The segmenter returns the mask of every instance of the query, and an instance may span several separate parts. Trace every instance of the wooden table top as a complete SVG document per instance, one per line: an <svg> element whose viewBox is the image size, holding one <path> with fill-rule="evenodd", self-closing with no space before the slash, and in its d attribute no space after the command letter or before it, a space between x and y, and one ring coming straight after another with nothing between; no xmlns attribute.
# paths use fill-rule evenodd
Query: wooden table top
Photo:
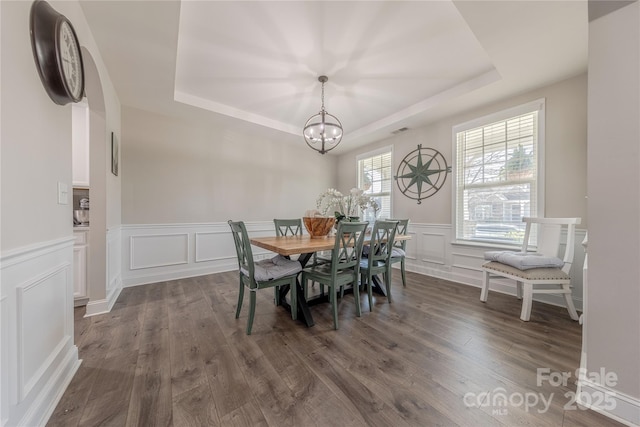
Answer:
<svg viewBox="0 0 640 427"><path fill-rule="evenodd" d="M284 256L315 252L329 250L333 250L335 243L335 236L329 236L321 238L312 238L308 235L296 236L280 236L258 237L250 239L251 244L266 249ZM411 239L411 235L396 235L394 240L407 240Z"/></svg>

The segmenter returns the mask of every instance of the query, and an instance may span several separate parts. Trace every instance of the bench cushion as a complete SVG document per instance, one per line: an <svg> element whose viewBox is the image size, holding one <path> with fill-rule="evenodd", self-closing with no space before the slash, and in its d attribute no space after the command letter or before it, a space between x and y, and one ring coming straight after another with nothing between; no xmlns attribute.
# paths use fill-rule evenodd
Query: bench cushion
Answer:
<svg viewBox="0 0 640 427"><path fill-rule="evenodd" d="M524 280L570 280L569 276L559 268L539 268L524 270L517 269L517 268L494 261L486 262L482 267L485 269L500 273L504 273L521 278Z"/></svg>
<svg viewBox="0 0 640 427"><path fill-rule="evenodd" d="M543 256L545 255L534 253L528 253L508 251L489 251L484 253L484 259L490 261L494 261L514 267L520 270L524 270L536 268L560 268L564 266L564 263L562 259L555 257Z"/></svg>

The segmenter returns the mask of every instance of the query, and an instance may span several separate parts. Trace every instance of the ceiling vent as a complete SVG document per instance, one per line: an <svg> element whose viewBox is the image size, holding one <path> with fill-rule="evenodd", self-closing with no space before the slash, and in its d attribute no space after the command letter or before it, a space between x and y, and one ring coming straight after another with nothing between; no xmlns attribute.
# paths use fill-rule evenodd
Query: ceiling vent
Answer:
<svg viewBox="0 0 640 427"><path fill-rule="evenodd" d="M391 132L392 134L396 135L406 131L410 129L407 127L403 127Z"/></svg>

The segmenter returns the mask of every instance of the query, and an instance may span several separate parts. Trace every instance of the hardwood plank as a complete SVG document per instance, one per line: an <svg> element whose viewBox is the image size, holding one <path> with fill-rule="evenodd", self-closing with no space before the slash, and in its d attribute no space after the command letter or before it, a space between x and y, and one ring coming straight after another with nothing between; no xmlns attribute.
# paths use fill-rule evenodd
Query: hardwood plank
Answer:
<svg viewBox="0 0 640 427"><path fill-rule="evenodd" d="M348 408L307 365L305 357L298 352L296 346L289 345L292 337L284 335L280 340L267 338L258 342L265 356L283 379L293 394L298 405L303 405L315 422L319 425L331 425L334 419L349 420L352 416ZM365 425L364 420L355 418L343 425L356 426Z"/></svg>
<svg viewBox="0 0 640 427"><path fill-rule="evenodd" d="M171 392L175 402L175 397L195 388L199 388L204 385L208 386L205 370L205 366L200 354L200 348L192 333L194 329L191 320L190 308L184 296L183 282L180 281L169 287L170 299L168 305L168 317L170 350L169 357L171 368Z"/></svg>
<svg viewBox="0 0 640 427"><path fill-rule="evenodd" d="M94 384L88 396L79 425L84 426L106 425L113 426L121 426L125 424L129 405L129 400L132 393L132 385L138 357L138 351L133 351L128 354L122 354L117 357L105 358L100 366L94 368L96 377Z"/></svg>
<svg viewBox="0 0 640 427"><path fill-rule="evenodd" d="M252 336L245 335L247 309L235 320L238 289L237 272L233 271L124 289L110 313L84 319L82 307L75 310L75 337L83 363L48 421L49 426L141 426L154 425L197 426L211 425L232 426L307 426L432 425L615 426L621 424L587 409L564 410L565 393L575 391L575 377L564 386L537 385L537 368L548 368L553 372L576 371L581 351L581 326L570 320L564 308L535 303L531 322L519 321L520 301L511 296L492 292L486 305L479 301L479 289L407 272L407 287L402 287L398 270L393 270L392 303L375 295L374 311L369 313L367 297L362 295L363 315L356 318L353 295L346 295L339 303L340 330L334 331L328 303L311 306L316 325L310 328L291 320L289 313L274 304L272 291L257 292L256 316ZM546 411L515 405L503 406L492 404L493 395L502 390L506 395L536 393L552 400ZM470 405L469 396L479 400Z"/></svg>
<svg viewBox="0 0 640 427"><path fill-rule="evenodd" d="M162 426L172 426L172 407L168 315L166 283L151 284L145 311L144 324L140 339L140 348L126 421L126 425L133 426L147 425Z"/></svg>
<svg viewBox="0 0 640 427"><path fill-rule="evenodd" d="M216 320L210 307L203 300L197 304L193 306L191 312L194 318L192 322L194 329L194 338L200 347L200 355L205 366L206 377L209 384L218 415L221 420L227 415L250 402L252 398L251 391L246 381L243 369L239 366L233 353L225 338L221 328Z"/></svg>
<svg viewBox="0 0 640 427"><path fill-rule="evenodd" d="M173 410L173 426L190 427L215 426L222 425L219 420L209 386L206 382L190 389L181 394L174 397Z"/></svg>
<svg viewBox="0 0 640 427"><path fill-rule="evenodd" d="M60 401L57 405L47 425L50 427L69 427L78 425L85 409L88 398L97 376L98 370L94 368L90 368L83 364L79 368Z"/></svg>
<svg viewBox="0 0 640 427"><path fill-rule="evenodd" d="M224 416L221 421L223 426L232 427L238 427L253 426L258 427L269 426L269 425L259 408L259 406L256 402L252 401L245 404Z"/></svg>

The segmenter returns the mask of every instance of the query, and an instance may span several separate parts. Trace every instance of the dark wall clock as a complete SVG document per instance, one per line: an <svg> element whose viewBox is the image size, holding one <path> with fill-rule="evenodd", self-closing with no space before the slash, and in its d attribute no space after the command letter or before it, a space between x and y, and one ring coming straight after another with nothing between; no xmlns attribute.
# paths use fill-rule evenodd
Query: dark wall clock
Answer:
<svg viewBox="0 0 640 427"><path fill-rule="evenodd" d="M419 205L421 201L437 193L444 183L447 175L451 170L442 154L435 149L425 148L420 144L417 149L411 152L400 162L397 173L395 177L400 192L407 197L416 200Z"/></svg>
<svg viewBox="0 0 640 427"><path fill-rule="evenodd" d="M40 78L49 96L56 104L64 105L70 102L78 102L84 97L84 76L83 61L77 36L71 22L63 15L57 12L45 0L35 0L32 5L30 15L30 33L34 58Z"/></svg>

